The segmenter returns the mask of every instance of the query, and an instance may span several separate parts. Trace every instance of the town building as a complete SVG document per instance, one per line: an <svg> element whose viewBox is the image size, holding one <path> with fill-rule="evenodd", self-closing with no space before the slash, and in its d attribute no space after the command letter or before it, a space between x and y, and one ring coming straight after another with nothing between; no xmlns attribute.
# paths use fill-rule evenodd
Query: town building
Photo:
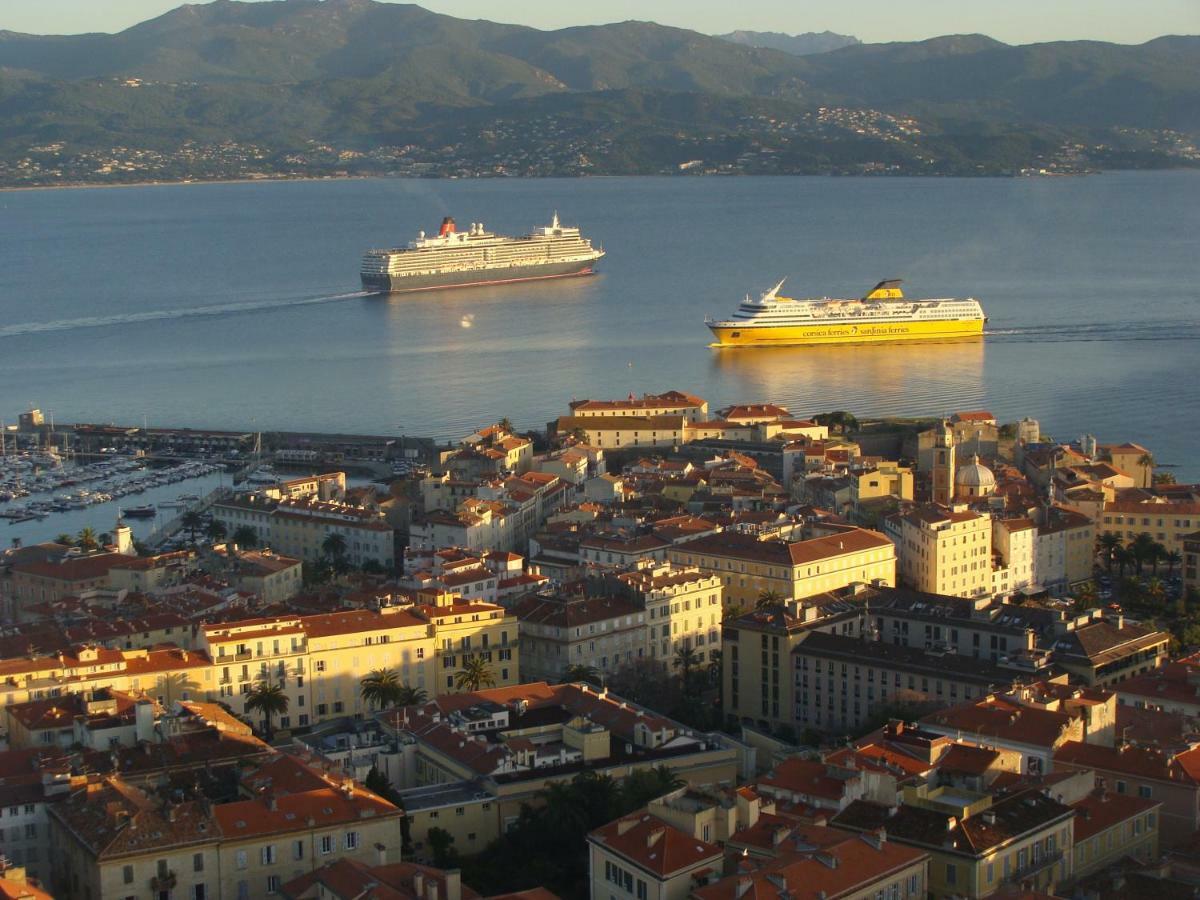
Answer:
<svg viewBox="0 0 1200 900"><path fill-rule="evenodd" d="M694 785L731 784L744 770L746 747L719 733L703 734L607 692L581 684L528 683L509 687L443 696L423 705L379 714L380 725L400 739L404 759L393 779L408 816L416 861L428 861L428 831L435 826L451 832L461 853L478 852L519 818L523 804L534 803L545 786L570 779L583 770L620 779L634 771L664 766L684 781Z"/></svg>
<svg viewBox="0 0 1200 900"><path fill-rule="evenodd" d="M1053 894L1058 885L1069 883L1073 874L1073 822L1075 810L1034 788L999 796L938 787L905 788L903 802L897 808L860 799L829 821L832 826L867 833L886 828L887 839L929 853L929 895L937 900L953 897L977 898L990 896L1009 886Z"/></svg>
<svg viewBox="0 0 1200 900"><path fill-rule="evenodd" d="M723 852L721 846L704 841L642 810L616 820L591 832L587 836L591 885L590 896L594 898L609 896L615 891L624 896L636 897L640 900L686 900L721 870Z"/></svg>
<svg viewBox="0 0 1200 900"><path fill-rule="evenodd" d="M772 592L782 599L800 599L856 583L894 585L896 572L895 546L880 533L862 529L848 528L828 535L800 541L762 539L756 535L730 530L673 545L666 553L670 562L679 567L694 567L720 578L724 588L723 601L726 607L754 608L763 592Z"/></svg>
<svg viewBox="0 0 1200 900"><path fill-rule="evenodd" d="M67 898L105 898L181 896L218 900L235 900L279 894L284 882L315 870L335 856L370 863L383 862L388 852L400 855L402 810L351 781L334 782L294 757L281 754L240 774L227 771L183 788L135 785L119 774L89 781L50 808L51 844L58 859L53 875L55 895Z"/></svg>
<svg viewBox="0 0 1200 900"><path fill-rule="evenodd" d="M962 506L950 507L935 505L921 506L899 516L897 542L898 574L901 581L914 589L930 593L966 597L992 596L992 527L990 514L974 512Z"/></svg>

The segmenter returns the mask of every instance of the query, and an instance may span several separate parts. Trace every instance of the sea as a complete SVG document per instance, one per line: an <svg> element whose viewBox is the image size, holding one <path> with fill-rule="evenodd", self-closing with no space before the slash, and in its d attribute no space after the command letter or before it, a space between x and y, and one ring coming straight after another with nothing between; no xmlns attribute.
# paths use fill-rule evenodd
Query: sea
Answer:
<svg viewBox="0 0 1200 900"><path fill-rule="evenodd" d="M504 416L520 427L542 427L579 398L609 398L678 388L705 396L714 410L732 402L773 401L800 415L842 408L860 416L933 415L988 408L1004 422L1031 415L1053 437L1142 442L1181 480L1200 480L1200 171L1006 179L765 177L299 181L0 192L0 419L37 405L58 423L105 422L262 430L311 430L454 438ZM785 277L785 295L860 296L882 278L902 278L909 297L975 296L990 316L985 339L964 344L719 350L712 348L704 317L729 315L746 293L760 293ZM547 223L555 211L608 252L594 277L394 296L370 296L359 290L358 266L365 248L402 245L448 216L513 235Z"/></svg>

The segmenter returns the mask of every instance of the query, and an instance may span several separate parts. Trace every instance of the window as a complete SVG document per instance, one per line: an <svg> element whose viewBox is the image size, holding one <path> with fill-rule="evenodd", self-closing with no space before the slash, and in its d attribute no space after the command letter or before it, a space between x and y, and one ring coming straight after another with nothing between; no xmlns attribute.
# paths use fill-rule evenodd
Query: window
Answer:
<svg viewBox="0 0 1200 900"><path fill-rule="evenodd" d="M275 864L277 856L275 845L271 844L261 848L261 863L265 865Z"/></svg>
<svg viewBox="0 0 1200 900"><path fill-rule="evenodd" d="M237 850L235 857L235 868L240 870L247 869L247 856L245 850ZM241 891L241 885L246 883L244 882L239 882L239 897L242 896ZM248 887L247 889L247 897L248 895Z"/></svg>
<svg viewBox="0 0 1200 900"><path fill-rule="evenodd" d="M237 884L237 900L249 900L250 895L249 890L249 883L245 880L240 880Z"/></svg>
<svg viewBox="0 0 1200 900"><path fill-rule="evenodd" d="M1138 787L1138 796L1144 799L1148 799L1152 798L1152 787L1147 785L1142 785Z"/></svg>
<svg viewBox="0 0 1200 900"><path fill-rule="evenodd" d="M329 854L333 852L333 838L329 835L323 835L320 840L320 850L322 854Z"/></svg>
<svg viewBox="0 0 1200 900"><path fill-rule="evenodd" d="M267 894L275 894L279 892L280 888L280 877L277 875L271 875L267 877Z"/></svg>
<svg viewBox="0 0 1200 900"><path fill-rule="evenodd" d="M305 842L302 840L295 840L293 847L293 860L300 860L304 859Z"/></svg>
<svg viewBox="0 0 1200 900"><path fill-rule="evenodd" d="M192 900L207 900L206 884L202 883L193 884L192 891Z"/></svg>
<svg viewBox="0 0 1200 900"><path fill-rule="evenodd" d="M1127 785L1125 781L1121 780L1116 780L1116 789L1117 793L1122 794L1127 793Z"/></svg>
<svg viewBox="0 0 1200 900"><path fill-rule="evenodd" d="M204 871L204 857L203 853L197 853L193 855L193 872L200 872Z"/></svg>
<svg viewBox="0 0 1200 900"><path fill-rule="evenodd" d="M358 848L359 842L359 834L355 831L350 831L345 834L345 850L354 850Z"/></svg>
<svg viewBox="0 0 1200 900"><path fill-rule="evenodd" d="M123 883L130 884L134 882L134 869L132 865L127 865L123 867Z"/></svg>
<svg viewBox="0 0 1200 900"><path fill-rule="evenodd" d="M957 882L957 869L956 864L948 863L946 866L946 883L949 885L955 885Z"/></svg>

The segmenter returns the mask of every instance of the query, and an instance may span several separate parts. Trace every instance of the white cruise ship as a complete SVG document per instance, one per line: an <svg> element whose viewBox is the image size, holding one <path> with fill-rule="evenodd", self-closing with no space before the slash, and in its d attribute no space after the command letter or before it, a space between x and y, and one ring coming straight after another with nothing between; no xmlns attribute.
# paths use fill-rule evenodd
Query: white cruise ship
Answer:
<svg viewBox="0 0 1200 900"><path fill-rule="evenodd" d="M578 227L562 226L556 212L550 224L521 237L509 237L488 232L481 223L472 223L468 231L458 231L452 217L445 217L436 236L428 237L423 231L407 247L368 251L362 259L361 276L364 289L376 292L402 292L495 284L592 274L595 263L605 255L603 249L593 248L590 241L582 236Z"/></svg>

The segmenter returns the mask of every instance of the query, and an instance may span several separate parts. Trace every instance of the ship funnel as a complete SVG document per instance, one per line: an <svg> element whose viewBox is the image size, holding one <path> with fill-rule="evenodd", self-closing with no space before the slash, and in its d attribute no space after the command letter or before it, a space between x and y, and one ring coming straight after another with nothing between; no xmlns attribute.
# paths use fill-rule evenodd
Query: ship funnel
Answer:
<svg viewBox="0 0 1200 900"><path fill-rule="evenodd" d="M445 236L456 232L456 227L453 217L447 216L443 219L439 232L439 236Z"/></svg>

